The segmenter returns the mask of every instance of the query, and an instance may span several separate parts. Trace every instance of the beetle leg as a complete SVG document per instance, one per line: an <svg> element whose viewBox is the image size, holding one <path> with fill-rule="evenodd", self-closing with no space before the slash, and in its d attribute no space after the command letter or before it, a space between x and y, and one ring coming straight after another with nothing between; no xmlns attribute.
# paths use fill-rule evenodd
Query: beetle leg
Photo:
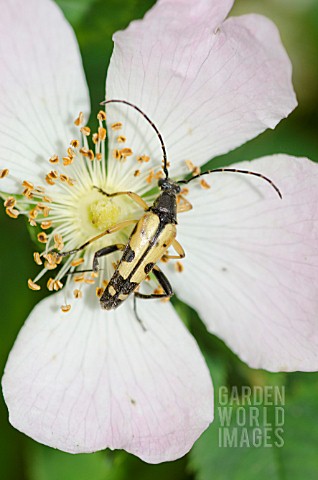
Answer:
<svg viewBox="0 0 318 480"><path fill-rule="evenodd" d="M95 241L99 239L108 234L115 233L115 232L124 228L132 224L135 224L139 221L134 219L135 220L127 220L117 224L109 228L105 231L89 240L76 249L66 252L59 252L54 254L58 257L62 257L74 254L82 250Z"/></svg>
<svg viewBox="0 0 318 480"><path fill-rule="evenodd" d="M169 281L167 278L157 265L152 270L160 286L163 288L164 292L163 294L143 294L138 292L134 292L135 297L144 299L165 298L169 298L173 295L173 291Z"/></svg>
<svg viewBox="0 0 318 480"><path fill-rule="evenodd" d="M95 252L93 262L93 269L91 269L95 272L98 272L99 268L99 263L98 259L109 254L119 250L124 250L125 248L125 244L116 244L114 245L108 246L101 249Z"/></svg>
<svg viewBox="0 0 318 480"><path fill-rule="evenodd" d="M192 205L183 195L179 194L178 197L183 202L177 204L177 213L181 213L186 212L192 209L193 207Z"/></svg>
<svg viewBox="0 0 318 480"><path fill-rule="evenodd" d="M163 261L171 259L181 259L185 257L185 253L183 248L179 242L175 239L172 243L172 246L178 254L179 255L163 255L162 260L163 258Z"/></svg>
<svg viewBox="0 0 318 480"><path fill-rule="evenodd" d="M73 275L81 273L94 272L96 272L95 273L99 271L99 266L98 259L109 254L119 250L124 250L125 246L124 244L118 244L114 245L111 245L107 247L105 247L95 252L93 260L93 268L91 269L79 270L75 270L71 272L68 272L64 275Z"/></svg>
<svg viewBox="0 0 318 480"><path fill-rule="evenodd" d="M128 196L146 211L146 210L150 209L148 205L139 195L135 193L130 191L118 192L110 194L106 192L102 189L98 187L94 186L94 188L98 190L99 192L108 197L113 197L122 195L126 195Z"/></svg>

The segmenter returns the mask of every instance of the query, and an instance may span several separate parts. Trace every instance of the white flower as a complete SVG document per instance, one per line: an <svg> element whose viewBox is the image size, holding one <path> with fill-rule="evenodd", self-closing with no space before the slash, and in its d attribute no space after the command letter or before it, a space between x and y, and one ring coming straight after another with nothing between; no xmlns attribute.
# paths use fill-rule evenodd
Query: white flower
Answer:
<svg viewBox="0 0 318 480"><path fill-rule="evenodd" d="M114 311L106 312L100 308L96 292L111 275L114 258L102 260L98 279L85 272L83 282L68 276L66 287L38 304L32 311L11 352L2 383L12 425L40 442L70 452L90 452L105 448L124 449L151 463L172 460L185 454L213 418L212 383L205 363L196 343L177 316L171 304L158 301L139 301L138 310L146 329L142 329L134 316L131 298ZM87 121L89 113L88 94L75 36L55 4L48 0L3 0L1 28L0 125L1 190L10 195L20 193L24 181L24 200L6 199L7 212L14 217L19 211L28 215L31 223L41 223L45 235L39 235L48 253L54 246L63 251L74 249L117 222L141 217L144 212L127 197L106 198L93 187L112 192L131 190L142 196L155 186L161 167L161 147L151 126L133 109L116 103L107 107L109 154L107 170L105 156L105 123L100 112L93 151L87 141L88 130L72 123L79 110ZM211 189L191 184L188 198L194 209L179 216L178 238L187 255L179 272L171 264L163 265L179 298L196 308L209 330L224 339L249 365L274 370L317 369L317 323L317 166L308 160L279 155L239 164L239 168L260 172L271 178L283 192L283 201L259 178L227 174L210 177ZM297 105L291 83L291 67L273 23L256 14L224 20L233 2L229 0L160 0L143 20L132 22L128 29L114 35L115 47L107 75L106 98L120 98L136 104L151 118L162 134L168 150L171 178L181 178L188 172L185 160L200 166L215 155L224 153L259 134L268 127L272 128ZM91 269L93 252L102 246L127 242L131 229L106 236L87 247L80 269ZM46 255L45 266L50 272L49 290L60 289L62 278L75 258L68 257L56 275L54 258ZM36 289L39 278L28 283ZM120 131L110 127L121 122ZM35 254L38 264L45 257Z"/></svg>

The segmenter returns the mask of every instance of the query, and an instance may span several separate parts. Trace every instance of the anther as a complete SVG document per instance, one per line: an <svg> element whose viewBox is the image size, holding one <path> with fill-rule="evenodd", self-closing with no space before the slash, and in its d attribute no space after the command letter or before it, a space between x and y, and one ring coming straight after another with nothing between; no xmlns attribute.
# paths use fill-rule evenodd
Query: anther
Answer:
<svg viewBox="0 0 318 480"><path fill-rule="evenodd" d="M209 189L212 187L203 179L201 179L200 182L201 187L204 189Z"/></svg>
<svg viewBox="0 0 318 480"><path fill-rule="evenodd" d="M84 118L83 112L80 112L78 116L75 120L74 123L76 126L80 126L83 122Z"/></svg>
<svg viewBox="0 0 318 480"><path fill-rule="evenodd" d="M48 239L47 234L44 232L40 232L39 234L38 232L37 238L40 243L47 243Z"/></svg>
<svg viewBox="0 0 318 480"><path fill-rule="evenodd" d="M58 155L53 155L49 160L49 162L53 164L57 164L59 163L59 159Z"/></svg>
<svg viewBox="0 0 318 480"><path fill-rule="evenodd" d="M52 226L52 222L50 221L43 221L41 224L41 228L44 230L48 229Z"/></svg>
<svg viewBox="0 0 318 480"><path fill-rule="evenodd" d="M104 141L106 138L106 129L102 127L99 127L98 130L98 136L99 140Z"/></svg>
<svg viewBox="0 0 318 480"><path fill-rule="evenodd" d="M67 305L62 305L61 307L61 311L65 313L69 312L71 309L71 305L69 304Z"/></svg>
<svg viewBox="0 0 318 480"><path fill-rule="evenodd" d="M6 208L6 213L9 217L14 219L18 218L19 214L19 211L15 209L11 208Z"/></svg>
<svg viewBox="0 0 318 480"><path fill-rule="evenodd" d="M47 287L49 291L53 291L54 290L54 286L55 280L53 278L49 278L49 280L47 282Z"/></svg>
<svg viewBox="0 0 318 480"><path fill-rule="evenodd" d="M97 119L101 121L105 121L106 119L106 115L105 111L102 110L101 109L97 115Z"/></svg>
<svg viewBox="0 0 318 480"><path fill-rule="evenodd" d="M43 263L40 257L40 254L38 252L34 252L33 255L34 260L37 265L42 265Z"/></svg>
<svg viewBox="0 0 318 480"><path fill-rule="evenodd" d="M90 135L91 131L91 129L87 126L85 126L80 129L80 130L83 135L88 136Z"/></svg>
<svg viewBox="0 0 318 480"><path fill-rule="evenodd" d="M77 289L76 288L73 292L74 298L77 299L83 298L82 297L83 295L81 290Z"/></svg>
<svg viewBox="0 0 318 480"><path fill-rule="evenodd" d="M133 153L133 151L129 148L124 148L120 150L120 152L121 156L125 157L125 158L132 155Z"/></svg>
<svg viewBox="0 0 318 480"><path fill-rule="evenodd" d="M117 131L115 130L120 130L122 128L122 124L121 122L117 122L111 125L112 130Z"/></svg>
<svg viewBox="0 0 318 480"><path fill-rule="evenodd" d="M76 267L83 263L84 262L84 258L80 258L76 259L71 262L71 266Z"/></svg>
<svg viewBox="0 0 318 480"><path fill-rule="evenodd" d="M146 155L141 155L143 156L137 156L137 159L138 163L146 163L150 161L150 157Z"/></svg>
<svg viewBox="0 0 318 480"><path fill-rule="evenodd" d="M54 291L58 291L58 290L62 289L63 285L63 283L59 280L54 280L54 282L53 287Z"/></svg>
<svg viewBox="0 0 318 480"><path fill-rule="evenodd" d="M180 273L183 272L184 268L183 264L181 262L177 261L175 264L175 270Z"/></svg>
<svg viewBox="0 0 318 480"><path fill-rule="evenodd" d="M14 207L16 204L16 200L13 196L9 197L5 200L4 205L5 207L10 208Z"/></svg>
<svg viewBox="0 0 318 480"><path fill-rule="evenodd" d="M0 179L2 179L6 177L9 173L9 170L7 169L4 169L0 170Z"/></svg>
<svg viewBox="0 0 318 480"><path fill-rule="evenodd" d="M54 248L55 248L60 251L63 249L64 245L64 243L61 235L59 234L55 234L54 237Z"/></svg>
<svg viewBox="0 0 318 480"><path fill-rule="evenodd" d="M116 140L117 140L118 143L125 143L126 141L126 137L121 135L119 136L118 136Z"/></svg>
<svg viewBox="0 0 318 480"><path fill-rule="evenodd" d="M39 285L32 281L32 279L28 279L28 287L32 290L37 291L41 289L41 287Z"/></svg>
<svg viewBox="0 0 318 480"><path fill-rule="evenodd" d="M104 289L101 287L97 287L96 290L96 296L99 298L102 296Z"/></svg>
<svg viewBox="0 0 318 480"><path fill-rule="evenodd" d="M71 139L70 145L74 148L78 148L80 144L79 140L75 139L73 139L72 141Z"/></svg>

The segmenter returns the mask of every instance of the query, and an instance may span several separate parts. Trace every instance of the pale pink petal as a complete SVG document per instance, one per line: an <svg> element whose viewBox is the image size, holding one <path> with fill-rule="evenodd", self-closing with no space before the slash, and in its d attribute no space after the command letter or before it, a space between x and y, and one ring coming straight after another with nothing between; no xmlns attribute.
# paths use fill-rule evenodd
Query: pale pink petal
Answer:
<svg viewBox="0 0 318 480"><path fill-rule="evenodd" d="M120 98L134 103L150 117L160 130L168 149L172 175L179 173L184 160L189 159L200 166L212 157L226 152L254 137L269 127L273 128L295 108L296 102L291 82L291 65L279 37L276 27L265 17L254 15L230 18L222 23L231 6L231 1L202 0L197 10L197 2L166 0L157 3L142 20L132 22L126 31L117 32L114 36L115 47L108 72L106 87L106 98ZM125 106L108 105L109 122L121 121L128 144L136 155L148 154L157 162L156 166L160 168L162 154L157 136L139 113ZM131 166L129 162L121 168L125 174ZM116 137L118 132L110 133L110 138Z"/></svg>
<svg viewBox="0 0 318 480"><path fill-rule="evenodd" d="M108 447L112 449L124 449L151 463L173 460L184 455L213 419L213 395L211 381L207 367L197 345L170 305L159 301L139 302L138 312L147 330L143 330L135 318L130 299L113 313L101 310L92 290L93 299L76 301L68 314L60 312L59 307L63 301L63 292L45 299L34 309L20 333L10 355L3 379L4 396L9 409L10 422L18 429L40 442L71 453L91 452Z"/></svg>
<svg viewBox="0 0 318 480"><path fill-rule="evenodd" d="M19 191L18 185L13 176L22 180L26 179L38 183L50 169L49 158L54 154L65 154L71 140L75 135L74 120L80 111L85 112L87 119L89 111L89 98L78 46L73 31L54 2L50 0L6 0L1 3L0 46L0 62L1 66L0 85L0 170L7 167L12 175L1 181L0 190L10 192Z"/></svg>
<svg viewBox="0 0 318 480"><path fill-rule="evenodd" d="M318 365L318 165L304 158L296 158L285 155L277 155L248 162L238 163L236 167L262 173L271 178L281 190L284 199L279 198L269 184L255 177L229 173L220 173L205 177L211 185L210 191L191 184L189 198L194 207L192 211L179 215L178 238L187 252L183 273L173 273L170 279L178 296L197 310L210 332L220 336L249 366L276 371L290 371L294 370L315 371Z"/></svg>

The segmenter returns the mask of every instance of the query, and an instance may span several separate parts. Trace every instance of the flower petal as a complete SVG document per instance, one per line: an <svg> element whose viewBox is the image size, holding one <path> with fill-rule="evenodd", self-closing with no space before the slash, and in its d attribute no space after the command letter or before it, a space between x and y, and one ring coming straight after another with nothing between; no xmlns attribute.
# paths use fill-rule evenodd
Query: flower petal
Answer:
<svg viewBox="0 0 318 480"><path fill-rule="evenodd" d="M0 34L0 59L1 65L0 88L0 148L1 168L8 168L12 175L1 181L0 189L7 192L21 192L13 176L21 180L29 180L39 183L50 169L49 158L54 154L65 154L70 141L75 135L74 120L80 111L85 112L87 119L89 112L89 96L75 35L59 9L51 0L10 0L2 2Z"/></svg>
<svg viewBox="0 0 318 480"><path fill-rule="evenodd" d="M106 99L117 98L127 100L135 104L145 112L158 127L168 148L173 174L185 172L185 167L180 171L183 161L188 159L200 166L212 157L226 152L254 137L269 127L274 128L279 121L290 113L297 104L291 82L291 65L279 37L276 27L265 17L254 15L231 18L222 23L233 2L202 0L197 11L197 2L166 0L158 2L142 21L133 21L125 31L117 32L114 37L115 46L108 73L106 87ZM124 106L108 106L110 121L122 121L129 145L136 154L149 154L155 161L160 169L162 155L159 142L153 130L137 112Z"/></svg>
<svg viewBox="0 0 318 480"><path fill-rule="evenodd" d="M185 454L213 419L213 392L208 370L196 343L175 313L171 305L160 302L138 302L138 312L146 328L145 332L133 315L132 302L127 301L115 312L105 312L100 309L96 297L75 302L69 314L60 312L59 307L63 299L63 293L51 296L36 306L19 335L8 361L3 379L4 396L9 409L11 423L18 429L40 442L71 453L90 452L106 448L126 450L151 463L173 460Z"/></svg>
<svg viewBox="0 0 318 480"><path fill-rule="evenodd" d="M265 368L272 371L318 370L318 257L317 253L318 237L318 165L304 158L296 158L285 155L276 155L249 162L240 163L236 167L262 173L272 179L281 190L284 199L279 199L274 190L264 181L255 177L229 173L211 175L208 181L211 185L211 190L203 190L192 184L189 199L195 208L188 213L180 214L178 236L187 254L183 273L176 273L172 283L179 297L198 311L210 332L219 336L249 365L256 368Z"/></svg>

